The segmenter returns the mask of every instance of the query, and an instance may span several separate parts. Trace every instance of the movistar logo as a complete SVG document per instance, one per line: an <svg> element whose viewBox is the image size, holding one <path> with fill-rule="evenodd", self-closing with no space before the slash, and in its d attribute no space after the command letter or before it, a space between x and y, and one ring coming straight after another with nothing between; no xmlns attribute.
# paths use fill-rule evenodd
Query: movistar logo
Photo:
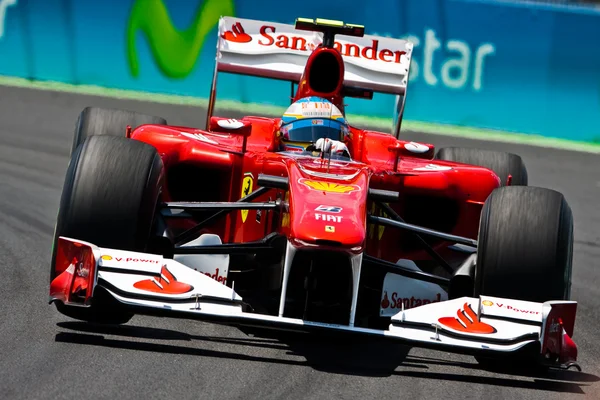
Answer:
<svg viewBox="0 0 600 400"><path fill-rule="evenodd" d="M198 7L193 21L190 26L184 29L177 29L173 24L163 0L135 0L131 10L126 33L128 60L131 73L135 77L139 76L140 68L136 45L136 35L138 31L142 31L148 40L152 55L160 71L166 76L172 78L184 78L192 71L208 34L218 23L220 16L234 16L234 0L204 0Z"/></svg>

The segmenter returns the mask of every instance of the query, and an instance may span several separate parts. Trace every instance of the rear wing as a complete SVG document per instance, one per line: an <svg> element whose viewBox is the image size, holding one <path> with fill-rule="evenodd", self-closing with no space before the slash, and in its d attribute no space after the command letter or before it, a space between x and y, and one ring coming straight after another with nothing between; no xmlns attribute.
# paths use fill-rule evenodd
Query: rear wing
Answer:
<svg viewBox="0 0 600 400"><path fill-rule="evenodd" d="M207 121L212 115L216 93L217 73L224 72L290 81L297 84L300 80L309 55L323 40L323 32L333 28L333 23L344 24L338 21L297 19L296 25L283 24L230 17L221 17L219 22L216 61ZM334 47L340 51L345 64L344 89L349 93L358 93L367 91L397 95L394 134L398 135L405 102L413 45L410 41L367 35L363 35L364 28L356 25L344 25L357 28L352 36L336 33ZM313 31L307 30L307 25L314 27Z"/></svg>

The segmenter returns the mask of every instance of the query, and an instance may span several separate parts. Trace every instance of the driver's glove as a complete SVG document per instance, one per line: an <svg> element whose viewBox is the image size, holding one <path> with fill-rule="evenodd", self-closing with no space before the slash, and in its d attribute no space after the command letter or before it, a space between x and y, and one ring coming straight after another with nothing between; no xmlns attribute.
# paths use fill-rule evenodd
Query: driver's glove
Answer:
<svg viewBox="0 0 600 400"><path fill-rule="evenodd" d="M350 157L348 149L345 143L339 141L326 138L321 138L316 141L315 146L316 150L322 152L327 153L331 151L332 154L340 155L341 156Z"/></svg>

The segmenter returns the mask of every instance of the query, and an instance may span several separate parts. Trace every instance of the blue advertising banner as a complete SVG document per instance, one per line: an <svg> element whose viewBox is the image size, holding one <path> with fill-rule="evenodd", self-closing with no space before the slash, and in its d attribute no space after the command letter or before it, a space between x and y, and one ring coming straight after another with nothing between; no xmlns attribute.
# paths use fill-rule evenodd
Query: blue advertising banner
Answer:
<svg viewBox="0 0 600 400"><path fill-rule="evenodd" d="M600 14L598 10L494 1L456 0L379 0L375 3L355 0L305 0L301 2L222 0L102 0L0 0L0 75L164 93L208 97L214 66L218 17L224 15L292 24L296 17L322 17L365 25L368 34L409 39L415 44L405 119L540 134L547 136L588 141L600 141ZM286 106L289 102L289 84L265 79L223 75L219 79L218 98ZM348 113L387 117L392 116L394 101L391 96L379 95L371 101L349 100Z"/></svg>

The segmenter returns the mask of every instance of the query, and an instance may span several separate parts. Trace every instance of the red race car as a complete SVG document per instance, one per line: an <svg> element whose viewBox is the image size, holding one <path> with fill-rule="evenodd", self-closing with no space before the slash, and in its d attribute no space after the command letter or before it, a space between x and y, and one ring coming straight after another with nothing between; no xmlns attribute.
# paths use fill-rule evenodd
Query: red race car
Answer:
<svg viewBox="0 0 600 400"><path fill-rule="evenodd" d="M216 65L206 125L203 129L168 125L165 119L122 110L87 108L79 116L57 220L51 266L50 299L64 315L91 322L126 323L135 313L280 329L371 336L474 355L481 360L497 356L523 356L538 364L566 368L576 366L577 348L572 340L577 303L570 300L574 218L563 195L553 190L527 186L527 171L519 155L467 148L444 148L435 153L433 145L399 140L413 44L402 40L365 35L363 26L328 20L299 19L291 25L224 17L220 20ZM240 119L213 117L218 73L224 72L292 81L292 103L281 118L247 116ZM394 130L390 133L359 129L347 122L343 100L348 97L371 99L374 92L396 95Z"/></svg>

